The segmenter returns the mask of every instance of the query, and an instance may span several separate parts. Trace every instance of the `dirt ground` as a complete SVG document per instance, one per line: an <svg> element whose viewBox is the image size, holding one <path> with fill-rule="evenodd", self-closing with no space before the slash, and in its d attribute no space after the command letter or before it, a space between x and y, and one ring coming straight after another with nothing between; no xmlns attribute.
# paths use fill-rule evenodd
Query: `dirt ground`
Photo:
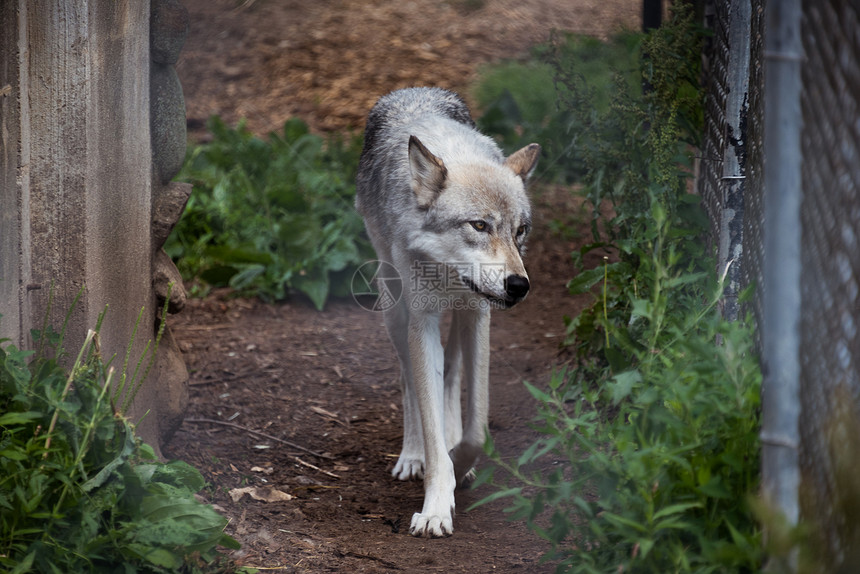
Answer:
<svg viewBox="0 0 860 574"><path fill-rule="evenodd" d="M351 299L331 301L322 313L300 296L274 305L232 298L222 291L192 302L170 322L191 373L191 402L185 424L163 451L167 457L185 460L199 468L212 486L203 494L231 520L228 530L244 547L232 555L239 564L286 572L551 572L552 565L538 563L546 546L520 523L508 521L501 501L465 513L467 506L492 492L488 486L458 492L454 536L436 541L408 536L411 515L422 507L422 483L395 481L390 474L400 449L402 416L397 362L379 314L365 310ZM364 116L377 97L393 89L413 85L436 85L465 92L482 63L520 56L556 27L603 36L622 26L637 27L641 2L614 0L454 0L450 2L381 0L300 2L292 0L184 0L193 24L178 69L185 90L190 136L205 139L204 119L217 113L230 124L246 117L250 128L260 134L278 128L289 116L303 117L315 130L362 129ZM584 237L562 237L547 230L551 219L579 225L585 216L566 190L534 188L535 226L526 260L532 284L530 296L512 310L494 313L491 340L491 430L499 450L514 457L534 438L529 426L535 407L521 382L546 383L554 367L569 359L560 345L564 332L563 315L573 315L589 300L568 296L564 285L574 274L569 254ZM230 497L245 487L264 500Z"/></svg>

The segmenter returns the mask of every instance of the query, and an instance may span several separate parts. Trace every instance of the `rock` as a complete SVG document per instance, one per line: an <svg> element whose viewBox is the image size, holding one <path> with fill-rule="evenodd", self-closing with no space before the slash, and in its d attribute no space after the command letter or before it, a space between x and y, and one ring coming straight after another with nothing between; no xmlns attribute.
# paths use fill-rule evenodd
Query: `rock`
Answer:
<svg viewBox="0 0 860 574"><path fill-rule="evenodd" d="M153 250L158 250L163 246L182 214L192 191L192 185L188 183L172 182L165 185L153 190L153 205L151 227L151 237Z"/></svg>
<svg viewBox="0 0 860 574"><path fill-rule="evenodd" d="M159 438L159 446L165 445L182 424L189 403L188 372L176 342L169 328L164 332L157 351L157 358L155 371L149 380L156 385L155 396L159 397L158 408L155 412L157 418Z"/></svg>
<svg viewBox="0 0 860 574"><path fill-rule="evenodd" d="M187 296L180 273L171 259L163 249L159 249L155 254L153 261L153 287L157 300L159 309L163 306L169 295L168 308L168 313L178 313L183 309L187 301Z"/></svg>
<svg viewBox="0 0 860 574"><path fill-rule="evenodd" d="M180 171L185 158L187 142L185 102L180 81L173 66L152 63L150 67L150 121L153 167L160 183L166 184Z"/></svg>
<svg viewBox="0 0 860 574"><path fill-rule="evenodd" d="M150 54L153 62L158 64L173 65L177 62L188 32L189 24L188 10L176 0L153 0L151 4L150 23Z"/></svg>

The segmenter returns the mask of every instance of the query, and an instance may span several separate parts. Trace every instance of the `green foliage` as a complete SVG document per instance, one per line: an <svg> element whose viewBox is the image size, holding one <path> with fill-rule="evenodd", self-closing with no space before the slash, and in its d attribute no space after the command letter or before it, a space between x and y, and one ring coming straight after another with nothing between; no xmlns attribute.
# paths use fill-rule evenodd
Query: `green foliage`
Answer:
<svg viewBox="0 0 860 574"><path fill-rule="evenodd" d="M760 375L753 352L751 330L743 324L721 321L716 303L721 290L697 275L676 274L665 268L653 274L660 277L649 298L630 301L632 311L627 325L617 325L599 315L595 322L608 330L609 336L599 356L590 356L576 368L554 374L547 390L528 385L539 406L536 427L542 436L514 462L506 461L490 446L490 457L526 488L502 486L501 491L512 498L511 515L526 520L536 533L553 544L552 558L560 560L558 572L757 572L761 555L759 529L746 499L757 489L759 452L758 431ZM490 480L492 468L480 480ZM682 299L691 307L678 307Z"/></svg>
<svg viewBox="0 0 860 574"><path fill-rule="evenodd" d="M535 48L532 59L525 62L510 61L483 68L473 94L482 110L478 123L482 131L495 136L508 153L532 142L542 143L544 157L540 165L541 178L570 182L578 181L586 172L582 159L580 134L589 114L605 114L617 81L634 88L639 80L638 52L642 37L639 33L625 32L616 35L608 43L583 35L554 33L550 44ZM592 96L588 109L574 111L558 105L555 59L557 51L564 51L567 59L575 59L577 63L577 76Z"/></svg>
<svg viewBox="0 0 860 574"><path fill-rule="evenodd" d="M633 84L618 74L610 97L599 102L577 53L562 41L551 48L560 100L579 127L576 146L584 167L583 189L593 208L593 241L572 255L582 271L568 285L572 294L594 293L594 305L569 320L567 343L576 349L577 364L554 375L546 389L526 384L539 406L535 424L541 437L515 460L506 460L488 443L488 453L498 466L481 473L478 482L494 481L501 489L487 499L506 498L512 502L509 512L551 543L559 572L757 572L762 555L759 528L747 499L758 489L760 372L753 351L753 335L748 323L726 323L718 313L722 286L700 240L707 224L697 197L688 193L692 147L701 129L701 98L698 89L700 31L682 11L672 23L642 38L641 82ZM602 265L584 269L585 256L594 251L604 254ZM515 481L514 487L498 476L500 467Z"/></svg>
<svg viewBox="0 0 860 574"><path fill-rule="evenodd" d="M41 352L23 351L10 344L0 348L0 414L0 569L18 574L29 572L185 573L222 571L216 551L217 545L238 548L236 541L223 533L227 522L212 507L198 502L193 495L205 486L199 471L181 461L162 463L155 459L153 449L136 438L132 424L113 408L109 390L114 371L98 355L98 335L91 331L70 372L61 366L62 350L49 359L46 351L60 344L61 336L50 330L38 334Z"/></svg>
<svg viewBox="0 0 860 574"><path fill-rule="evenodd" d="M214 139L191 150L178 179L194 182L194 190L184 213L164 248L175 259L184 279L199 279L204 285L231 286L243 295L257 295L267 300L282 300L291 288L305 293L320 310L330 295L346 296L354 268L373 255L361 219L354 209L355 175L360 148L357 140L328 139L310 133L302 121L295 119L287 121L281 133L271 133L266 141L256 138L242 125L235 129L228 128L216 117L208 123Z"/></svg>

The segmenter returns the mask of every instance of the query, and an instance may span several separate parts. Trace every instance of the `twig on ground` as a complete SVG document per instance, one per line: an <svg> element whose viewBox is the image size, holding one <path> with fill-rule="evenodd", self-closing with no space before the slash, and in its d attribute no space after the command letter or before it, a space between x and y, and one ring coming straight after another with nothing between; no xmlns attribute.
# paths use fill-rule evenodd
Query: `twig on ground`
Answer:
<svg viewBox="0 0 860 574"><path fill-rule="evenodd" d="M398 565L382 558L366 554L361 554L351 551L343 551L335 550L336 554L340 554L342 556L374 561L377 562L387 568L395 570L403 570Z"/></svg>
<svg viewBox="0 0 860 574"><path fill-rule="evenodd" d="M226 426L265 438L279 442L291 447L312 455L318 458L332 460L332 456L314 451L305 447L277 437L230 422L204 418L187 418L184 422L199 424L213 424Z"/></svg>
<svg viewBox="0 0 860 574"><path fill-rule="evenodd" d="M293 459L300 464L307 467L320 472L328 476L338 479L340 479L340 476L324 470L318 467L303 460L296 456L292 456Z"/></svg>

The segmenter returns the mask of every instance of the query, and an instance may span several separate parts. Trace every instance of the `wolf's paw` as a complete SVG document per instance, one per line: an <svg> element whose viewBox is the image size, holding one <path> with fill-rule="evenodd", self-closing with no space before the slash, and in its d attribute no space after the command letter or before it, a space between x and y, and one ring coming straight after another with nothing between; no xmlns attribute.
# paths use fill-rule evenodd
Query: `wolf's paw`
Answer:
<svg viewBox="0 0 860 574"><path fill-rule="evenodd" d="M414 513L410 528L410 535L418 537L437 538L449 536L453 533L453 520L450 512L447 516L427 515L420 513Z"/></svg>
<svg viewBox="0 0 860 574"><path fill-rule="evenodd" d="M413 515L410 528L410 534L417 537L435 538L449 536L453 533L453 518L455 506L453 472L449 475L446 471L442 476L437 476L433 486L426 490L422 511Z"/></svg>
<svg viewBox="0 0 860 574"><path fill-rule="evenodd" d="M476 478L476 472L474 468L472 468L461 478L458 480L457 484L458 488L463 489L470 487Z"/></svg>
<svg viewBox="0 0 860 574"><path fill-rule="evenodd" d="M482 451L482 447L475 445L471 445L465 442L461 442L448 453L453 463L456 480L458 485L463 486L468 486L475 478L474 464Z"/></svg>
<svg viewBox="0 0 860 574"><path fill-rule="evenodd" d="M399 480L405 481L419 479L423 479L424 475L424 463L423 459L408 457L402 454L392 471L392 475Z"/></svg>

